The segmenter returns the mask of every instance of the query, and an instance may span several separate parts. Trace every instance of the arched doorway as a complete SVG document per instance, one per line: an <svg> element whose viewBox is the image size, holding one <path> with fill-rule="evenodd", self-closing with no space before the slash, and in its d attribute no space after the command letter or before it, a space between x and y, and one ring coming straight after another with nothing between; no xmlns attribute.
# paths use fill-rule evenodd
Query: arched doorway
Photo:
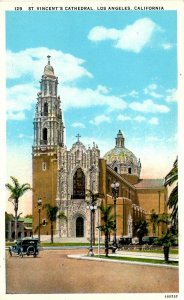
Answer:
<svg viewBox="0 0 184 300"><path fill-rule="evenodd" d="M73 177L73 194L72 198L75 199L85 199L85 176L81 168L78 168Z"/></svg>
<svg viewBox="0 0 184 300"><path fill-rule="evenodd" d="M76 220L76 237L84 237L84 219L82 217L78 217Z"/></svg>

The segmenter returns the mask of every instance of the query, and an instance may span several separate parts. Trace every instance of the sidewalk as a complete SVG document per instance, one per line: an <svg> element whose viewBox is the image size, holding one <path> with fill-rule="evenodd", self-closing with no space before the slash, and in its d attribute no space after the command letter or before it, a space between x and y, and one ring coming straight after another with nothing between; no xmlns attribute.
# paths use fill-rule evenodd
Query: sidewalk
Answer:
<svg viewBox="0 0 184 300"><path fill-rule="evenodd" d="M109 259L103 258L98 258L97 255L97 253L95 257L87 256L87 254L74 254L66 255L70 258L77 259L91 260L115 263L128 264L133 264L149 266L160 267L169 268L173 268L177 269L178 267L179 266L175 266L166 264L157 264L145 262L129 261L118 260L110 259L110 257L115 256L138 258L145 258L156 259L160 260L160 259L164 261L164 254L160 253L151 253L143 252L145 253L136 252L118 251L114 254L109 253ZM172 254L170 254L169 257L170 260L179 261L178 255Z"/></svg>

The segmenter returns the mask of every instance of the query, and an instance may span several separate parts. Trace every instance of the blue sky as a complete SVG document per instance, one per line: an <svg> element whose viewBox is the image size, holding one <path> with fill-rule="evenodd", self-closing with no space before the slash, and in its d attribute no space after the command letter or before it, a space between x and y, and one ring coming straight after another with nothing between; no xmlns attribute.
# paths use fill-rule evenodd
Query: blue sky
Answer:
<svg viewBox="0 0 184 300"><path fill-rule="evenodd" d="M66 144L69 148L76 140L75 136L80 133L82 142L87 146L92 145L93 141L97 143L101 151L101 156L114 147L115 137L120 128L125 135L125 147L132 151L142 161L142 177L153 178L164 177L172 166L177 154L177 26L177 13L173 11L142 12L132 11L104 12L96 11L90 12L64 11L60 12L6 12L7 84L7 140L8 164L7 176L14 175L24 182L27 181L31 182L31 148L33 141L33 126L34 110L39 84L44 67L47 63L47 54L51 55L51 63L59 80L59 94L61 98L66 130Z"/></svg>

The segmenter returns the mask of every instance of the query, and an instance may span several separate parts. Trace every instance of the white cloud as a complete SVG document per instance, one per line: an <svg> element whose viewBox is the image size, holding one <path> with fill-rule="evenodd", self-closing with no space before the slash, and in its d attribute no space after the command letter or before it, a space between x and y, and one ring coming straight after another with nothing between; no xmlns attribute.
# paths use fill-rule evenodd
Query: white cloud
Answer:
<svg viewBox="0 0 184 300"><path fill-rule="evenodd" d="M166 101L169 102L177 102L177 90L173 88L174 89L169 89L165 92L167 92Z"/></svg>
<svg viewBox="0 0 184 300"><path fill-rule="evenodd" d="M117 119L121 121L127 121L132 119L129 117L130 116L119 114L121 115L118 115Z"/></svg>
<svg viewBox="0 0 184 300"><path fill-rule="evenodd" d="M21 111L22 112L12 112L10 111L6 113L6 116L7 120L12 120L21 121L26 119L25 114L25 113Z"/></svg>
<svg viewBox="0 0 184 300"><path fill-rule="evenodd" d="M97 87L97 91L104 94L108 94L110 91L106 86L98 85Z"/></svg>
<svg viewBox="0 0 184 300"><path fill-rule="evenodd" d="M107 116L103 114L98 116L97 116L93 119L95 120L91 120L90 123L95 125L98 126L100 124L105 122L110 123L111 121L110 117Z"/></svg>
<svg viewBox="0 0 184 300"><path fill-rule="evenodd" d="M164 50L169 50L173 48L173 44L169 43L164 43L161 45Z"/></svg>
<svg viewBox="0 0 184 300"><path fill-rule="evenodd" d="M139 94L137 91L133 90L129 93L129 96L134 97L136 98Z"/></svg>
<svg viewBox="0 0 184 300"><path fill-rule="evenodd" d="M154 82L153 84L151 84L147 87L144 89L144 94L147 95L148 95L154 98L163 98L163 95L160 94L156 92L157 88L157 86Z"/></svg>
<svg viewBox="0 0 184 300"><path fill-rule="evenodd" d="M7 114L7 119L12 120L21 120L25 119L25 111L29 111L36 102L36 97L38 90L35 85L29 84L21 84L23 85L18 85L8 88L7 89L7 100L6 104Z"/></svg>
<svg viewBox="0 0 184 300"><path fill-rule="evenodd" d="M85 128L85 125L83 123L79 122L74 122L71 126L75 128Z"/></svg>
<svg viewBox="0 0 184 300"><path fill-rule="evenodd" d="M159 122L158 118L154 117L150 119L149 120L148 122L153 125L158 125L159 123Z"/></svg>
<svg viewBox="0 0 184 300"><path fill-rule="evenodd" d="M20 78L24 76L29 76L37 81L43 73L44 67L47 63L47 55L51 55L51 63L54 67L55 73L60 79L61 77L62 82L66 82L75 80L84 76L92 77L92 74L86 70L83 66L85 62L84 60L67 53L63 53L62 51L51 49L44 47L38 48L31 48L15 53L11 51L7 51L7 79L13 79Z"/></svg>
<svg viewBox="0 0 184 300"><path fill-rule="evenodd" d="M133 119L136 121L142 123L140 122L145 122L147 119L145 117L141 116L137 116Z"/></svg>
<svg viewBox="0 0 184 300"><path fill-rule="evenodd" d="M88 35L88 38L92 41L96 41L96 42L105 40L109 39L115 41L114 46L121 49L122 50L133 51L131 52L139 53L145 46L149 44L154 33L155 32L160 29L158 25L148 18L141 18L143 19L139 19L132 24L125 27L124 29L120 30L112 28L109 29L102 26L99 26L92 28Z"/></svg>
<svg viewBox="0 0 184 300"><path fill-rule="evenodd" d="M139 115L135 117L132 119L131 117L124 115L118 115L117 119L121 121L126 121L133 120L139 123L146 122L147 122L152 125L158 125L159 121L158 118L155 117L148 119L146 117L142 116Z"/></svg>
<svg viewBox="0 0 184 300"><path fill-rule="evenodd" d="M138 111L146 113L166 113L170 111L170 110L167 106L163 105L155 104L152 100L148 99L142 102L143 103L137 102L133 102L128 106L133 110Z"/></svg>
<svg viewBox="0 0 184 300"><path fill-rule="evenodd" d="M27 138L33 140L33 135L27 135L20 133L18 136L18 138L23 139Z"/></svg>
<svg viewBox="0 0 184 300"><path fill-rule="evenodd" d="M98 86L97 89L86 88L88 89L82 89L74 87L67 86L63 86L61 89L63 107L65 111L66 110L72 108L85 108L95 106L106 106L109 110L110 111L118 109L121 110L125 109L127 106L126 102L121 98L118 96L110 95L105 94L100 91Z"/></svg>

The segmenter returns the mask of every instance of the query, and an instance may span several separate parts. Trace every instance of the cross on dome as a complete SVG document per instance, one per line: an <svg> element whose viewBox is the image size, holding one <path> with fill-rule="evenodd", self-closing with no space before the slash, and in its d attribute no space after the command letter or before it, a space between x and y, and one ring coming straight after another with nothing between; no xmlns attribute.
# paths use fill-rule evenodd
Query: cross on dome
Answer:
<svg viewBox="0 0 184 300"><path fill-rule="evenodd" d="M79 142L79 138L81 137L79 134L79 132L76 137L78 139L77 142Z"/></svg>

